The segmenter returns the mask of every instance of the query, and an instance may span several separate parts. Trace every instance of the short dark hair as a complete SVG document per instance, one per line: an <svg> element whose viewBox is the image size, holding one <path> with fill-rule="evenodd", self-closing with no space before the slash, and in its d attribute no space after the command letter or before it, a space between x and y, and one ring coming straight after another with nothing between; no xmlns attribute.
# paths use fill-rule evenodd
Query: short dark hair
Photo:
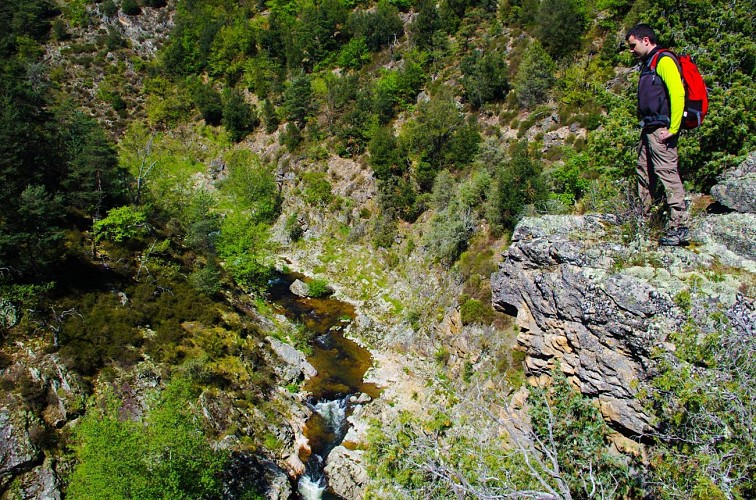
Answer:
<svg viewBox="0 0 756 500"><path fill-rule="evenodd" d="M657 44L657 38L655 33L653 29L647 24L637 24L628 31L625 37L626 42L632 36L638 40L642 40L642 39L647 37L652 44Z"/></svg>

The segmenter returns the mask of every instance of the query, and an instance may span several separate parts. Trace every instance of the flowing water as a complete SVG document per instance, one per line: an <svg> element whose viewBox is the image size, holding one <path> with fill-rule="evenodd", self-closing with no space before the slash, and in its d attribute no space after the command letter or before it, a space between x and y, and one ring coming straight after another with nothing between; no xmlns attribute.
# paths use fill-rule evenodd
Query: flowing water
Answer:
<svg viewBox="0 0 756 500"><path fill-rule="evenodd" d="M311 394L308 403L313 412L305 427L305 433L312 451L309 457L302 457L306 462L306 470L298 484L298 493L305 499L332 499L340 498L328 489L328 479L323 471L328 454L332 449L340 444L348 430L347 417L350 411L349 397L363 392L374 398L379 394L375 385L363 383L363 376L372 363L369 352L344 336L343 331L356 314L352 305L330 298L302 298L291 293L289 287L295 279L306 281L305 276L288 272L272 282L269 292L270 299L279 306L287 317L303 325L311 336L312 353L307 360L316 368L318 375L307 381L303 389Z"/></svg>

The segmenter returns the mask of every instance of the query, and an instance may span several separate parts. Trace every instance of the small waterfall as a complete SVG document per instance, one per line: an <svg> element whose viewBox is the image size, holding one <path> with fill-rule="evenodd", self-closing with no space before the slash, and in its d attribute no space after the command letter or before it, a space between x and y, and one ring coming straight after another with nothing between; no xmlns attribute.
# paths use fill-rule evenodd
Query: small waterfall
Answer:
<svg viewBox="0 0 756 500"><path fill-rule="evenodd" d="M348 407L349 395L340 399L320 401L310 406L314 412L307 426L316 426L319 430L319 434L325 437L321 442L311 442L312 453L307 462L305 473L298 481L298 491L305 500L311 500L322 499L328 485L324 470L325 460L332 449L341 443L348 429L346 418Z"/></svg>

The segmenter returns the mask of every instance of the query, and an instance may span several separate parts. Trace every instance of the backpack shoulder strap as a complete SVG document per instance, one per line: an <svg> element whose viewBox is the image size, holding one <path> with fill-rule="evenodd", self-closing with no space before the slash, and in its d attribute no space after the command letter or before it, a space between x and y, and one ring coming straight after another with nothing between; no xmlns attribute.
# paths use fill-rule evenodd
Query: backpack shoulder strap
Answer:
<svg viewBox="0 0 756 500"><path fill-rule="evenodd" d="M679 71L680 67L678 56L670 49L662 48L657 51L652 57L649 63L649 69L653 72L655 72L659 60L662 56L667 55L671 57L674 61Z"/></svg>

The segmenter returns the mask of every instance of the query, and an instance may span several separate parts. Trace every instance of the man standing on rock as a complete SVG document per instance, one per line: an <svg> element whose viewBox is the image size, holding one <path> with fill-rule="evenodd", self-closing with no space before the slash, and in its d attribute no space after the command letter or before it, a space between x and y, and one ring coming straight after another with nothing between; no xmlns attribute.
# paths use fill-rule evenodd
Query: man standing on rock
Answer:
<svg viewBox="0 0 756 500"><path fill-rule="evenodd" d="M665 234L659 239L659 244L669 246L686 245L688 241L688 215L685 203L683 186L678 169L678 152L677 145L685 101L685 92L678 63L668 51L659 55L654 69L651 64L655 54L661 50L657 45L656 34L649 25L639 24L629 30L625 38L629 48L634 56L641 59L641 71L638 88L638 110L642 119L637 168L638 191L645 216L649 216L652 204L655 200L659 181L663 185L670 214Z"/></svg>

